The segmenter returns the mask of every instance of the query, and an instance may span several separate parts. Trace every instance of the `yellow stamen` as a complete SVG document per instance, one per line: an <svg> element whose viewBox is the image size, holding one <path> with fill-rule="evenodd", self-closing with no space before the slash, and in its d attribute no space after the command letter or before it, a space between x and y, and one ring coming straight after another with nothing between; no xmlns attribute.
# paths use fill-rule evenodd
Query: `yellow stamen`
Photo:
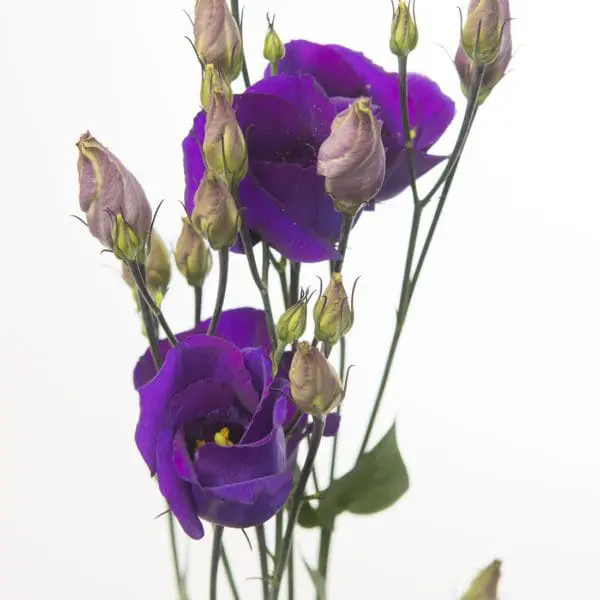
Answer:
<svg viewBox="0 0 600 600"><path fill-rule="evenodd" d="M215 443L220 446L225 447L231 446L234 444L229 440L230 432L227 427L223 427L219 432L215 433L214 438Z"/></svg>

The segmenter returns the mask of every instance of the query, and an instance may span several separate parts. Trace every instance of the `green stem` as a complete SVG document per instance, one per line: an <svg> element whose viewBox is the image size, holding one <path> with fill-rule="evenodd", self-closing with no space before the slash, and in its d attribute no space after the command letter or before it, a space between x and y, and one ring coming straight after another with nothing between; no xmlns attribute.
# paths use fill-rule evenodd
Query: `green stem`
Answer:
<svg viewBox="0 0 600 600"><path fill-rule="evenodd" d="M407 74L407 56L400 56L398 59L400 103L403 131L405 138L405 146L407 154L407 158L410 182L414 204L418 204L419 200L414 163L412 135L411 134L408 111L408 97Z"/></svg>
<svg viewBox="0 0 600 600"><path fill-rule="evenodd" d="M245 254L246 255L252 277L258 289L261 296L267 322L267 327L271 343L273 349L277 347L277 340L268 288L264 281L261 278L257 265L249 232L247 228L243 225L241 229L240 234Z"/></svg>
<svg viewBox="0 0 600 600"><path fill-rule="evenodd" d="M241 600L240 595L238 591L231 565L227 554L224 545L222 547L221 557L225 570L226 574L232 593L234 600Z"/></svg>
<svg viewBox="0 0 600 600"><path fill-rule="evenodd" d="M265 529L264 525L259 525L255 527L258 545L261 574L261 579L263 595L263 600L268 600L269 584L269 578L267 558L268 558Z"/></svg>
<svg viewBox="0 0 600 600"><path fill-rule="evenodd" d="M281 547L283 540L283 524L284 508L277 513L275 523L275 556L277 560L281 552Z"/></svg>
<svg viewBox="0 0 600 600"><path fill-rule="evenodd" d="M300 277L301 263L291 262L290 265L290 291L289 295L290 301L290 305L293 305L298 302L299 298L300 288Z"/></svg>
<svg viewBox="0 0 600 600"><path fill-rule="evenodd" d="M243 39L243 31L242 24L240 20L239 9L239 5L238 0L231 0L231 6L232 14L240 30L240 35ZM242 70L244 83L246 87L250 87L251 83L250 80L245 57L245 53L243 51L242 56Z"/></svg>
<svg viewBox="0 0 600 600"><path fill-rule="evenodd" d="M222 541L224 529L223 526L215 525L213 533L213 540L211 558L209 592L209 596L210 600L217 600L218 567L220 558L222 553Z"/></svg>
<svg viewBox="0 0 600 600"><path fill-rule="evenodd" d="M280 261L277 261L271 252L269 254L271 262L277 272L279 277L283 300L285 308L286 310L291 306L290 302L288 285L286 269L286 265L287 261L282 257Z"/></svg>
<svg viewBox="0 0 600 600"><path fill-rule="evenodd" d="M338 251L341 257L335 262L334 271L340 273L342 270L348 243L350 233L352 228L353 215L343 214L343 219L339 242Z"/></svg>
<svg viewBox="0 0 600 600"><path fill-rule="evenodd" d="M213 314L207 333L207 335L212 335L216 332L217 327L223 307L227 285L228 277L229 253L229 249L219 250L219 278L218 289Z"/></svg>
<svg viewBox="0 0 600 600"><path fill-rule="evenodd" d="M194 325L198 324L201 320L202 306L202 287L194 287Z"/></svg>
<svg viewBox="0 0 600 600"><path fill-rule="evenodd" d="M311 436L306 460L302 469L297 483L290 500L290 506L287 525L280 553L276 557L276 561L269 600L277 600L279 596L280 588L283 575L290 556L292 546L294 530L302 504L304 493L323 435L325 423L323 418L317 417L313 417L313 432Z"/></svg>
<svg viewBox="0 0 600 600"><path fill-rule="evenodd" d="M140 307L142 318L148 339L151 353L156 371L158 372L163 363L159 345L159 340L155 322L149 305L140 297ZM187 600L185 580L180 568L174 518L167 503L167 518L171 552L174 572L179 600ZM139 293L141 293L141 288L146 289L145 266L138 264L130 264L129 267L134 277L137 287Z"/></svg>
<svg viewBox="0 0 600 600"><path fill-rule="evenodd" d="M288 565L288 600L294 600L295 594L295 568L294 545L293 538L292 541L289 558Z"/></svg>

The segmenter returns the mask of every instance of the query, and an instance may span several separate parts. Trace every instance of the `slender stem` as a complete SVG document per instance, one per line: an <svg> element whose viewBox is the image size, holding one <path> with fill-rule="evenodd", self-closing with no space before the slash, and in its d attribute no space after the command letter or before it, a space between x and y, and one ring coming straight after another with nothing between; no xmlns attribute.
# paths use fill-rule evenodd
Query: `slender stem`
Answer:
<svg viewBox="0 0 600 600"><path fill-rule="evenodd" d="M226 574L232 593L234 600L241 600L240 594L239 594L230 562L224 546L223 544L222 548L221 557L225 570Z"/></svg>
<svg viewBox="0 0 600 600"><path fill-rule="evenodd" d="M416 180L416 175L414 163L412 135L410 128L408 109L407 63L407 56L401 56L398 58L399 80L399 87L402 123L405 140L405 146L407 154L407 158L410 182L414 204L419 204L419 199Z"/></svg>
<svg viewBox="0 0 600 600"><path fill-rule="evenodd" d="M289 559L288 564L288 600L294 600L295 594L295 565L294 546L294 542L292 538L292 540Z"/></svg>
<svg viewBox="0 0 600 600"><path fill-rule="evenodd" d="M283 540L283 524L284 510L282 509L277 513L275 523L275 556L277 560L281 552L281 547Z"/></svg>
<svg viewBox="0 0 600 600"><path fill-rule="evenodd" d="M218 289L213 314L207 333L207 335L214 335L217 328L220 317L223 307L227 285L228 277L229 255L229 249L219 250L219 278Z"/></svg>
<svg viewBox="0 0 600 600"><path fill-rule="evenodd" d="M210 572L209 595L210 600L217 600L218 569L219 561L222 553L222 542L224 527L219 525L214 525L213 538Z"/></svg>
<svg viewBox="0 0 600 600"><path fill-rule="evenodd" d="M474 115L477 109L479 93L485 72L485 67L475 67L472 78L470 90L467 102L467 105L457 140L449 159L440 177L427 195L422 201L423 205L429 203L436 193L444 183L447 177L456 169L469 133Z"/></svg>
<svg viewBox="0 0 600 600"><path fill-rule="evenodd" d="M269 281L269 269L270 265L269 252L269 247L267 243L263 241L261 245L262 245L262 275L261 279L264 286L268 289Z"/></svg>
<svg viewBox="0 0 600 600"><path fill-rule="evenodd" d="M140 305L143 312L143 304L145 303L156 318L160 324L172 346L177 345L177 339L171 330L162 312L152 298L147 288L145 280L144 267L141 265L130 260L128 265L134 279L140 298Z"/></svg>
<svg viewBox="0 0 600 600"><path fill-rule="evenodd" d="M239 9L239 5L238 0L231 0L231 6L232 14L240 30L241 37L243 33L242 28L242 24L240 20ZM245 57L245 53L242 53L242 70L244 83L247 88L251 85Z"/></svg>
<svg viewBox="0 0 600 600"><path fill-rule="evenodd" d="M280 554L277 555L270 596L269 600L277 600L279 595L280 588L283 575L290 556L293 539L294 530L302 504L304 493L323 435L325 423L323 418L317 417L313 417L313 432L311 436L306 460L302 469L297 483L291 497L288 520Z"/></svg>
<svg viewBox="0 0 600 600"><path fill-rule="evenodd" d="M284 303L285 309L289 308L291 306L290 302L286 268L287 263L286 259L282 257L278 262L271 252L269 252L269 255L271 263L274 267L277 272L279 277L281 290Z"/></svg>
<svg viewBox="0 0 600 600"><path fill-rule="evenodd" d="M346 252L350 233L352 228L353 216L345 214L343 214L343 218L338 250L341 258L337 260L334 265L334 271L338 273L342 271L343 264Z"/></svg>
<svg viewBox="0 0 600 600"><path fill-rule="evenodd" d="M411 253L410 246L416 243L416 235L418 231L418 221L415 228L415 217L420 221L420 211L436 192L439 187L437 184L427 196L419 203L414 206L413 217L413 222L402 289L396 317L396 324L390 345L383 374L364 438L359 453L359 458L365 452L385 391L401 333L405 322L407 313L414 291L415 285L420 274L439 220L459 161L475 115L477 111L477 100L485 68L476 68L474 72L462 126L455 146L448 164L438 183L445 181L445 187L429 230L412 279L410 277L414 255L414 246Z"/></svg>
<svg viewBox="0 0 600 600"><path fill-rule="evenodd" d="M201 320L202 306L202 287L194 287L194 325L198 324Z"/></svg>
<svg viewBox="0 0 600 600"><path fill-rule="evenodd" d="M277 344L277 340L268 288L263 281L259 272L253 250L252 243L248 229L243 225L241 229L240 234L252 277L258 289L261 296L266 317L268 330L272 348L276 348Z"/></svg>
<svg viewBox="0 0 600 600"><path fill-rule="evenodd" d="M151 353L155 369L158 372L163 363L159 347L159 339L155 321L148 304L142 299L140 299L140 307L142 318L148 339ZM181 572L177 544L174 517L167 504L167 518L172 560L179 600L187 600L185 578ZM138 264L130 264L129 267L134 277L139 293L140 291L140 286L146 289L146 282L145 269L144 265Z"/></svg>
<svg viewBox="0 0 600 600"><path fill-rule="evenodd" d="M258 545L261 574L261 579L263 595L263 600L268 600L269 584L269 577L267 559L267 548L265 531L265 527L262 524L255 527Z"/></svg>
<svg viewBox="0 0 600 600"><path fill-rule="evenodd" d="M294 305L297 301L298 302L300 290L300 275L301 263L291 262L290 267L290 295L289 293L290 301L290 305Z"/></svg>
<svg viewBox="0 0 600 600"><path fill-rule="evenodd" d="M340 338L339 375L343 382L346 366L346 337ZM334 437L333 443L331 465L330 464L329 482L331 483L335 476L335 468L338 446L338 433ZM341 403L338 408L338 413L340 413L342 405Z"/></svg>

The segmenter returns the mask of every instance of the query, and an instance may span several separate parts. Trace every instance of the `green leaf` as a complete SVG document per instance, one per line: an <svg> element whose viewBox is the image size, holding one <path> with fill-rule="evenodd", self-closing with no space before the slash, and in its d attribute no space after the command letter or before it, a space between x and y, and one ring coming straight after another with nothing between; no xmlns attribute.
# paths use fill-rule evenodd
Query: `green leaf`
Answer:
<svg viewBox="0 0 600 600"><path fill-rule="evenodd" d="M303 503L303 504L300 510L298 521L299 525L305 528L312 528L316 527L320 525L319 518L316 510L312 507L308 501Z"/></svg>
<svg viewBox="0 0 600 600"><path fill-rule="evenodd" d="M306 559L302 558L304 564L315 587L317 598L317 600L326 600L326 586L325 581L320 571L311 568Z"/></svg>
<svg viewBox="0 0 600 600"><path fill-rule="evenodd" d="M371 514L379 512L394 504L409 488L409 477L397 446L395 424L372 450L360 457L353 469L332 483L329 488L322 493L322 500L316 512L321 524L329 523L339 514L346 511L356 514Z"/></svg>

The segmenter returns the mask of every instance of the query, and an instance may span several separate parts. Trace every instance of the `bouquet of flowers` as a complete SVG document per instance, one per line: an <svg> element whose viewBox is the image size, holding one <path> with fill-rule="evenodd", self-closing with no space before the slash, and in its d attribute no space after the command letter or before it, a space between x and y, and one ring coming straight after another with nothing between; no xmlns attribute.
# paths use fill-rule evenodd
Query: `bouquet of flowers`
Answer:
<svg viewBox="0 0 600 600"><path fill-rule="evenodd" d="M377 442L371 437L410 305L476 114L506 72L512 52L509 0L471 0L462 27L455 63L466 102L458 137L448 157L431 151L455 116L455 103L428 77L408 72L408 58L419 42L413 3L400 0L394 10L388 44L398 63L398 71L390 74L353 49L298 40L282 43L269 16L264 44L265 72L261 81L249 81L237 0L196 0L191 44L202 68L201 109L182 145L185 177L185 214L174 254L176 266L193 291L196 302L192 329L174 333L161 307L171 279L170 253L157 232L156 216L140 183L116 156L88 132L79 139L80 204L88 230L121 263L123 278L132 289L148 347L132 373L141 408L134 441L165 502L179 600L190 598L179 550L178 525L189 538L202 540L211 524L212 548L208 598L217 600L220 565L227 576L233 598L244 598L222 540L227 529L254 530L264 600L295 595L294 537L298 527L319 529L318 564L305 563L319 599L325 599L330 550L337 517L344 512L366 515L385 510L407 491L410 479L397 446L394 426ZM413 198L409 242L396 274L402 284L391 341L370 418L359 441L354 467L340 477L335 472L338 436L343 434L342 406L352 403L352 382L346 362L346 340L351 340L356 274L344 272L344 261L353 229L382 203L406 191ZM244 306L224 311L231 255L243 257L262 300L261 309ZM495 599L501 564L497 560L481 572L464 598L472 600ZM315 468L324 437L333 437L328 481L319 483ZM215 305L203 316L203 287L213 271L218 285ZM319 284L302 278L303 263L326 263ZM418 188L418 178L439 166L439 175L427 193ZM235 94L231 87L242 74L245 90Z"/></svg>

